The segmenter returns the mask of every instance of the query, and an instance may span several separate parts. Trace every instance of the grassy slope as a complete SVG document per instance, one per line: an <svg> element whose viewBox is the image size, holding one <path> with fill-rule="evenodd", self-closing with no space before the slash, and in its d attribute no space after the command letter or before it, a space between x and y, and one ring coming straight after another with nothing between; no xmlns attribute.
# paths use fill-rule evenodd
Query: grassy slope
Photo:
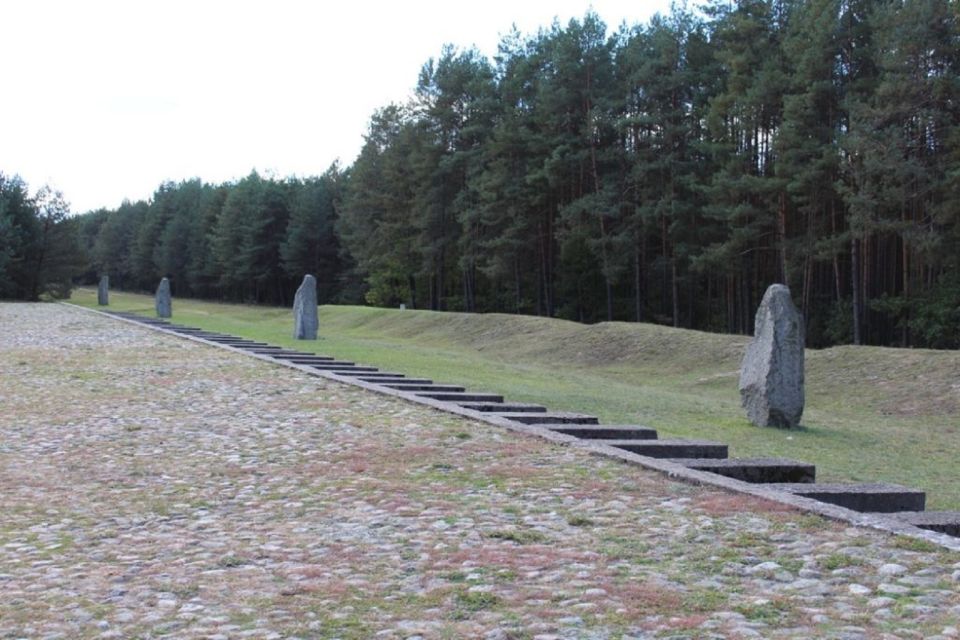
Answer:
<svg viewBox="0 0 960 640"><path fill-rule="evenodd" d="M321 338L316 344L293 340L291 313L286 309L174 300L174 321L348 359L443 382L467 384L472 390L502 392L511 400L543 403L552 409L591 412L610 424L643 424L656 427L662 436L699 437L728 442L732 456L783 456L817 463L819 480L893 481L926 489L929 508L960 509L960 485L954 465L960 454L960 353L847 346L807 353L807 393L804 429L791 431L758 428L748 424L739 405L736 373L747 338L680 330L648 324L606 323L589 326L551 319L493 314L463 314L328 306L320 308ZM153 315L151 297L111 292L111 308ZM82 289L74 293L74 303L96 307L95 291Z"/></svg>

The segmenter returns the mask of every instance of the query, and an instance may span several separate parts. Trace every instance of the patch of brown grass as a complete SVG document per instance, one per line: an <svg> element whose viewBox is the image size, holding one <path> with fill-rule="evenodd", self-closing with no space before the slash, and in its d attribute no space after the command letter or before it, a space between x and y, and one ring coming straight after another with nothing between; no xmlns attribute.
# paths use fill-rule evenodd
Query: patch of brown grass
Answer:
<svg viewBox="0 0 960 640"><path fill-rule="evenodd" d="M618 584L607 589L610 596L620 600L628 618L634 620L653 615L662 615L679 612L683 604L682 594L651 582L636 582L632 581Z"/></svg>
<svg viewBox="0 0 960 640"><path fill-rule="evenodd" d="M765 499L747 495L730 493L708 492L694 499L692 506L696 509L703 511L708 515L718 516L749 512L778 513L797 512L793 507Z"/></svg>

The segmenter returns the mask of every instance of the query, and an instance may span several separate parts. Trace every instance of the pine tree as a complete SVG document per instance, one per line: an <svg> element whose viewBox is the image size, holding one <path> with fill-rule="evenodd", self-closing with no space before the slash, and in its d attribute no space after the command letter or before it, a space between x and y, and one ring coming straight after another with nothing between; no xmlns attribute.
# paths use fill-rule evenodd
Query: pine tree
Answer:
<svg viewBox="0 0 960 640"><path fill-rule="evenodd" d="M331 300L337 295L341 268L340 247L335 231L336 217L336 203L339 198L341 175L338 165L333 164L322 177L305 180L296 184L293 191L289 222L281 252L283 268L289 278L297 282L306 274L313 274L317 278L319 299L323 302Z"/></svg>
<svg viewBox="0 0 960 640"><path fill-rule="evenodd" d="M0 172L0 299L30 299L31 261L37 249L40 227L35 208L26 185L19 176L8 177Z"/></svg>

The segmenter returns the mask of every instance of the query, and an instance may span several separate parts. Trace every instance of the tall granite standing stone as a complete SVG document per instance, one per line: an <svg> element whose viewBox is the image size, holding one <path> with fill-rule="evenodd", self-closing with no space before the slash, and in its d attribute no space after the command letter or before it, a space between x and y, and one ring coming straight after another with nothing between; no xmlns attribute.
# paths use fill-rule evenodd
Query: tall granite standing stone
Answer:
<svg viewBox="0 0 960 640"><path fill-rule="evenodd" d="M98 287L98 304L102 306L108 306L109 277L107 275L103 275L100 279Z"/></svg>
<svg viewBox="0 0 960 640"><path fill-rule="evenodd" d="M802 317L792 302L789 288L779 283L768 287L756 314L755 336L748 345L741 367L739 384L742 406L746 409L748 418L754 425L790 428L798 426L804 409L804 355L805 333Z"/></svg>
<svg viewBox="0 0 960 640"><path fill-rule="evenodd" d="M294 303L294 338L304 340L316 340L319 325L318 316L317 286L314 276L306 275L296 293Z"/></svg>
<svg viewBox="0 0 960 640"><path fill-rule="evenodd" d="M161 281L156 291L155 302L156 313L159 318L170 318L172 315L172 306L170 286L168 278L164 277Z"/></svg>

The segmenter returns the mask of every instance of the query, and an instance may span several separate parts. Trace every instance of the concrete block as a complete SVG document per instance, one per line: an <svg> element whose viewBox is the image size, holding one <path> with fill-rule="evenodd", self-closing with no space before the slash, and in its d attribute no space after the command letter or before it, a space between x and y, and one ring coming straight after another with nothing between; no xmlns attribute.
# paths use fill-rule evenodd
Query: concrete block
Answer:
<svg viewBox="0 0 960 640"><path fill-rule="evenodd" d="M705 471L751 483L815 483L815 465L779 458L734 458L732 459L675 459L674 462L696 470Z"/></svg>
<svg viewBox="0 0 960 640"><path fill-rule="evenodd" d="M916 512L902 512L894 514L894 517L919 528L937 532L956 537L960 537L960 512L956 511L920 511Z"/></svg>
<svg viewBox="0 0 960 640"><path fill-rule="evenodd" d="M365 382L387 386L398 384L408 385L421 385L433 387L434 383L432 380L423 378L402 378L396 377L392 378L368 377L359 374L358 379Z"/></svg>
<svg viewBox="0 0 960 640"><path fill-rule="evenodd" d="M799 484L793 483L783 484L776 483L768 485L772 488L862 512L892 513L906 511L923 511L925 507L925 493L898 485L882 483L847 483Z"/></svg>
<svg viewBox="0 0 960 640"><path fill-rule="evenodd" d="M556 432L584 439L607 440L657 440L657 431L649 427L637 425L563 425L548 424L540 426Z"/></svg>
<svg viewBox="0 0 960 640"><path fill-rule="evenodd" d="M432 391L428 392L416 392L415 395L440 401L456 403L469 402L503 402L504 399L502 395L489 393L459 392L445 392Z"/></svg>
<svg viewBox="0 0 960 640"><path fill-rule="evenodd" d="M679 439L665 439L661 440L595 440L596 443L617 447L637 454L655 458L708 458L713 459L724 458L728 457L728 448L726 444L711 441Z"/></svg>
<svg viewBox="0 0 960 640"><path fill-rule="evenodd" d="M484 403L467 402L459 404L465 408L480 412L491 413L545 413L547 410L544 406L532 404L518 403Z"/></svg>
<svg viewBox="0 0 960 640"><path fill-rule="evenodd" d="M415 392L464 392L466 388L456 385L432 384L389 383L384 383L382 386L402 391Z"/></svg>
<svg viewBox="0 0 960 640"><path fill-rule="evenodd" d="M546 412L542 413L520 412L506 413L498 413L497 416L517 422L533 425L548 424L598 424L599 421L597 417L584 414L565 412Z"/></svg>

